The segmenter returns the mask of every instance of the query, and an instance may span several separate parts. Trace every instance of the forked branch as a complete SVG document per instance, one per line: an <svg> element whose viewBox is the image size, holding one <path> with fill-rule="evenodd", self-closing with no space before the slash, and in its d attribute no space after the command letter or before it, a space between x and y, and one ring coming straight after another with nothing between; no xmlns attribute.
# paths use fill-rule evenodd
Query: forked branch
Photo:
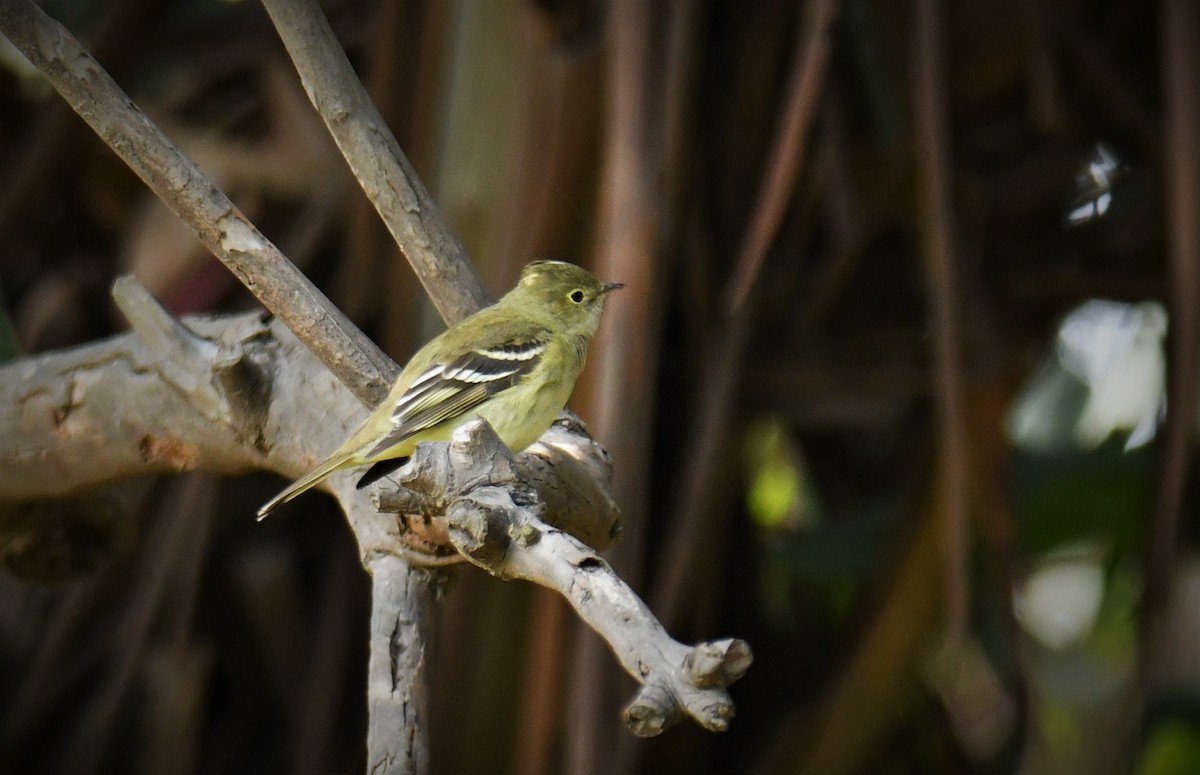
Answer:
<svg viewBox="0 0 1200 775"><path fill-rule="evenodd" d="M233 473L262 467L293 477L329 451L386 391L398 369L280 253L132 102L71 35L27 0L0 0L0 28L102 138L279 320L256 315L174 321L133 280L120 281L114 291L136 332L66 352L48 354L0 366L0 433L0 500L45 497L138 474L201 468ZM357 490L354 472L332 475L324 486L340 500L374 583L370 675L370 761L374 772L401 772L424 767L424 684L420 673L427 580L408 560L434 564L462 557L503 578L524 578L559 591L610 644L624 667L644 685L624 714L635 734L655 734L687 715L711 730L724 730L734 709L724 689L747 669L752 658L744 641L726 640L689 647L672 640L652 614L591 547L605 548L618 536L619 514L610 496L608 457L573 416L566 414L529 452L514 457L484 424L468 425L450 445L421 445L400 478L406 489ZM447 320L456 321L484 300L470 264L371 105L313 0L265 1L313 101L362 184ZM378 513L379 504L405 515L402 520ZM393 658L399 645L412 660Z"/></svg>

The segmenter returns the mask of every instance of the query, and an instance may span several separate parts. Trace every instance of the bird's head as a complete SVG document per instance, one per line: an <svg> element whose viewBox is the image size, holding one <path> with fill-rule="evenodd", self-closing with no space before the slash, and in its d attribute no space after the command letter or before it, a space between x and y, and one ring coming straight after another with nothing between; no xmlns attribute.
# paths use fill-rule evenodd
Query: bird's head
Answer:
<svg viewBox="0 0 1200 775"><path fill-rule="evenodd" d="M564 333L591 337L598 328L605 298L610 291L624 287L622 283L603 282L581 267L562 261L544 260L530 263L523 269L520 281L511 294L524 312L548 328Z"/></svg>

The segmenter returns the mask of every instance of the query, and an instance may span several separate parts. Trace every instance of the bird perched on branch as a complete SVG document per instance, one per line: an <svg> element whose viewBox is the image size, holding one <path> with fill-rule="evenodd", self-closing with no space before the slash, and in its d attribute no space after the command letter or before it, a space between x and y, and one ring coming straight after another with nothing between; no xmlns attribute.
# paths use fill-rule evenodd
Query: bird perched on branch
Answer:
<svg viewBox="0 0 1200 775"><path fill-rule="evenodd" d="M601 281L582 268L562 261L535 261L526 266L516 287L494 304L466 318L429 342L410 359L387 397L334 453L259 509L258 519L319 483L336 470L410 456L419 441L447 441L456 427L477 416L486 420L510 449L519 452L541 436L564 406L585 363L587 347L598 328L606 294L624 285Z"/></svg>

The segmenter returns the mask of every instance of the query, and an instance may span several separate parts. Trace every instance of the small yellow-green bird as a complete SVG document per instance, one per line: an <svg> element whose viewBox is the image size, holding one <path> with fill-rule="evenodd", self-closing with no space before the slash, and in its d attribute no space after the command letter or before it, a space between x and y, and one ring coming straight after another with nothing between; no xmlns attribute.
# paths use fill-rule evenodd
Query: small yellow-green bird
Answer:
<svg viewBox="0 0 1200 775"><path fill-rule="evenodd" d="M409 456L419 441L447 441L456 427L477 416L486 420L510 449L519 452L537 440L562 410L584 365L589 342L598 328L606 295L624 284L603 282L576 265L559 261L535 261L524 267L518 285L496 303L468 317L430 341L410 359L389 394L337 451L258 510L258 519L322 481L335 470Z"/></svg>

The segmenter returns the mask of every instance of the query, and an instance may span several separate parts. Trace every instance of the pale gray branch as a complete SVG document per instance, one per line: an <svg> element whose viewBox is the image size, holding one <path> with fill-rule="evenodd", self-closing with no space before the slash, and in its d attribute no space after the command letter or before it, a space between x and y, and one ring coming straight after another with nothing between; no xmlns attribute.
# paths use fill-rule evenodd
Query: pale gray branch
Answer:
<svg viewBox="0 0 1200 775"><path fill-rule="evenodd" d="M351 423L365 412L360 402L303 347L285 325L260 313L174 320L140 287L127 277L116 284L119 303L135 327L133 331L76 348L19 359L0 366L0 499L13 501L57 496L130 477L200 468L232 474L267 468L292 476L336 445ZM290 363L286 379L276 379L281 361Z"/></svg>
<svg viewBox="0 0 1200 775"><path fill-rule="evenodd" d="M457 430L445 453L451 478L444 482L445 529L452 546L474 563L500 578L528 580L562 593L583 620L607 642L626 671L643 686L624 711L625 724L635 735L653 736L687 716L709 731L725 731L735 709L725 689L749 668L752 658L748 644L735 638L689 646L673 640L643 602L590 546L541 519L548 512L534 490L513 484L521 479L522 457L511 455L486 423L474 420Z"/></svg>
<svg viewBox="0 0 1200 775"><path fill-rule="evenodd" d="M397 372L396 366L279 251L132 101L68 31L27 0L0 0L0 33L6 36L42 73L65 100L126 163L271 312L275 314L366 404L373 406L385 396Z"/></svg>
<svg viewBox="0 0 1200 775"><path fill-rule="evenodd" d="M202 468L231 474L266 468L293 477L308 469L336 446L386 392L397 371L394 365L335 308L137 108L71 35L27 0L0 0L0 30L42 71L61 95L280 320L258 315L174 320L131 280L119 280L113 292L135 331L73 350L27 358L0 366L0 501L53 497L141 474ZM609 494L609 459L573 416L566 414L528 453L514 457L484 424L468 425L451 445L421 445L399 478L410 489L402 499L388 486L359 491L356 471L335 473L321 486L339 498L374 582L369 691L370 719L369 760L372 772L419 772L427 766L423 669L429 577L400 558L436 563L461 555L503 578L524 578L559 591L611 646L626 670L644 685L624 715L635 734L655 734L686 715L708 729L723 730L734 710L724 687L742 675L752 659L744 641L726 640L690 647L672 640L647 608L590 547L607 547L618 535L619 514ZM484 294L469 262L369 100L313 0L264 0L317 110L444 317L451 323L484 304ZM400 517L378 513L376 501L399 507Z"/></svg>
<svg viewBox="0 0 1200 775"><path fill-rule="evenodd" d="M358 180L445 321L451 325L487 304L487 297L465 251L413 169L352 68L316 0L262 0L296 68L305 90Z"/></svg>
<svg viewBox="0 0 1200 775"><path fill-rule="evenodd" d="M197 236L326 366L312 381L328 386L330 372L365 404L373 407L385 397L399 369L277 249L189 159L148 119L68 31L27 0L0 0L0 30L45 76L71 106ZM206 414L180 405L180 392L162 403L179 412L181 424L163 424L171 414L150 412L151 403L117 403L125 412L77 411L76 390L90 393L85 407L103 406L102 389L89 389L87 381L69 379L47 386L47 392L27 394L20 405L24 411L47 411L54 421L35 423L51 446L27 445L25 439L0 441L0 459L9 445L9 457L35 459L54 446L54 434L61 431L82 444L67 445L72 451L90 445L102 465L44 467L41 472L61 474L56 495L69 488L72 469L86 472L76 486L102 481L114 468L177 469L245 463L245 451L284 450L288 445L272 444L270 430L277 430L301 445L347 430L343 424L306 420L315 407L342 408L337 400L325 405L314 392L298 404L275 395L269 406L245 406L244 395L226 390L226 401L204 388L210 406L243 411L233 422L197 423ZM353 491L342 501L360 549L397 544L393 530ZM253 358L232 358L213 373L213 386L246 386L253 403L259 392L271 393L276 370L258 368ZM69 370L78 376L99 377L102 386L119 388L123 382L153 383L123 360L117 368L97 372L78 362ZM387 612L388 620L419 619L428 601L410 597L402 601L413 608ZM145 325L147 341L179 339L188 340L181 332ZM320 458L319 454L280 460L292 476ZM243 451L201 442L226 431L243 444ZM393 729L395 737L414 739L416 748L424 748L423 727ZM274 386L276 394L307 385L294 373ZM21 384L43 380L56 383L36 362ZM156 373L162 385L174 385L170 356ZM133 439L127 431L145 423L158 426ZM17 483L17 468L0 473L0 478ZM372 702L372 712L383 712L383 704ZM154 394L158 385L138 384ZM419 683L421 676L414 672L408 680ZM412 638L424 638L424 631L413 631ZM324 444L323 453L336 445Z"/></svg>
<svg viewBox="0 0 1200 775"><path fill-rule="evenodd" d="M451 552L455 549L447 529L447 511L457 499L483 486L506 490L517 504L537 504L539 516L548 523L572 534L600 551L614 545L620 534L620 513L607 488L611 479L611 466L604 448L590 437L574 415L566 411L540 439L522 454L514 455L484 423L485 432L471 431L473 464L462 468L447 444L420 444L409 463L394 476L401 489L390 486L377 490L373 500L381 510L401 514L409 534L422 537L430 552Z"/></svg>
<svg viewBox="0 0 1200 775"><path fill-rule="evenodd" d="M211 420L223 423L231 423L233 419L229 402L212 378L211 364L216 363L220 347L215 343L197 335L159 305L147 289L130 276L121 276L114 282L112 293L115 302L158 367L159 374L164 381L191 399L192 406Z"/></svg>
<svg viewBox="0 0 1200 775"><path fill-rule="evenodd" d="M131 277L116 281L113 294L134 328L131 332L77 348L20 359L0 366L0 500L16 501L59 496L130 477L202 468L234 475L264 468L291 478L303 473L338 445L366 414L359 400L302 345L282 322L261 314L174 319ZM452 468L445 445L422 444L401 474L403 498L387 483L365 491L357 488L358 471L337 472L321 486L341 501L365 562L379 553L390 553L431 565L453 550L444 531L445 492L460 492L474 481ZM545 506L548 518L598 547L609 546L619 534L619 513L607 490L610 473L606 454L567 413L530 451L516 458L506 479L493 476L493 484L521 488ZM377 501L410 514L403 525L376 510Z"/></svg>
<svg viewBox="0 0 1200 775"><path fill-rule="evenodd" d="M372 606L367 695L369 712L367 774L372 775L403 775L428 772L429 753L425 736L421 734L403 734L407 730L422 730L427 727L428 701L425 688L427 621L409 621L403 618L411 613L426 619L433 580L428 571L416 568L394 556L381 554L371 558L367 566L372 578Z"/></svg>

